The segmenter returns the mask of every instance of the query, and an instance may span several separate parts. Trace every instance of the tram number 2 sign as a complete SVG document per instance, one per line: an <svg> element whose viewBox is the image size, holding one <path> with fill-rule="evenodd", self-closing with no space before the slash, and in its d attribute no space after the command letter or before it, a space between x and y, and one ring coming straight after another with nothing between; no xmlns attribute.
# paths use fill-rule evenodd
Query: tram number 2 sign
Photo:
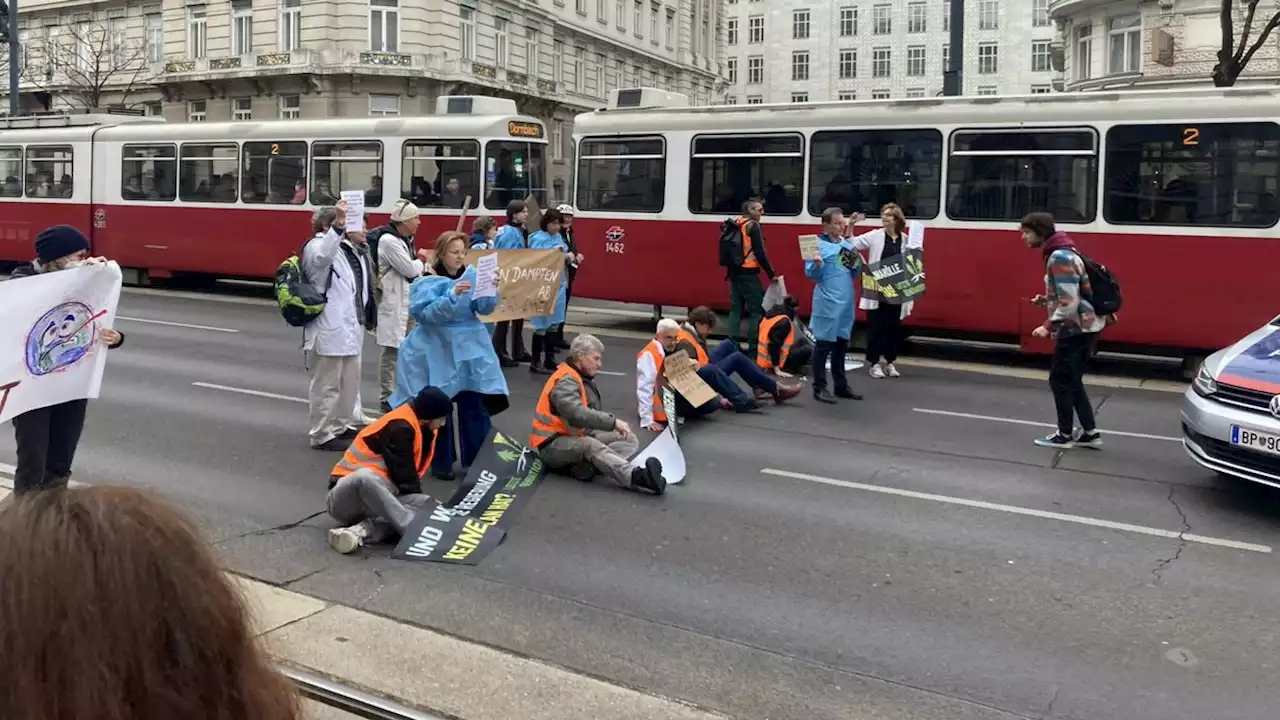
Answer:
<svg viewBox="0 0 1280 720"><path fill-rule="evenodd" d="M623 228L619 226L612 226L605 232L605 253L624 254L625 247L624 243L625 237L625 232Z"/></svg>

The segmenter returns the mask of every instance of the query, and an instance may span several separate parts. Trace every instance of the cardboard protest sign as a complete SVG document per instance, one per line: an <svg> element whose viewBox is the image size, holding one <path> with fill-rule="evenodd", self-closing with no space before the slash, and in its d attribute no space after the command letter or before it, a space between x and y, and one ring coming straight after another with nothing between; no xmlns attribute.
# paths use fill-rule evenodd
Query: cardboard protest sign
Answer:
<svg viewBox="0 0 1280 720"><path fill-rule="evenodd" d="M564 254L557 249L539 250L491 250L471 249L466 258L467 265L475 265L482 258L488 255L498 255L496 274L499 280L499 303L494 312L481 318L486 322L497 322L553 314L564 267Z"/></svg>
<svg viewBox="0 0 1280 720"><path fill-rule="evenodd" d="M31 410L79 399L98 398L107 355L100 331L112 327L122 287L122 274L115 262L84 266L0 282L0 308L4 308L0 331L0 423Z"/></svg>
<svg viewBox="0 0 1280 720"><path fill-rule="evenodd" d="M699 407L715 399L717 394L702 378L697 375L697 365L688 355L685 350L680 351L667 355L664 361L664 375L675 389L693 407Z"/></svg>
<svg viewBox="0 0 1280 720"><path fill-rule="evenodd" d="M524 201L526 206L528 217L526 223L526 227L532 227L536 229L538 227L542 217L543 211L538 204L531 193ZM532 222L532 225L527 224Z"/></svg>
<svg viewBox="0 0 1280 720"><path fill-rule="evenodd" d="M818 235L798 235L798 242L801 258L807 260L815 257L818 253Z"/></svg>
<svg viewBox="0 0 1280 720"><path fill-rule="evenodd" d="M395 559L475 565L500 544L545 475L544 465L533 449L525 447L493 429L468 473L466 480L448 503L419 510L392 554Z"/></svg>
<svg viewBox="0 0 1280 720"><path fill-rule="evenodd" d="M466 195L463 202L462 211L459 217L456 228L456 232L463 232L465 221L467 217L472 197L471 195Z"/></svg>
<svg viewBox="0 0 1280 720"><path fill-rule="evenodd" d="M891 304L902 304L914 300L925 293L925 274L923 264L923 252L918 249L909 249L904 253L881 259L877 262L868 264L863 275L864 297L867 292L877 293L879 301Z"/></svg>

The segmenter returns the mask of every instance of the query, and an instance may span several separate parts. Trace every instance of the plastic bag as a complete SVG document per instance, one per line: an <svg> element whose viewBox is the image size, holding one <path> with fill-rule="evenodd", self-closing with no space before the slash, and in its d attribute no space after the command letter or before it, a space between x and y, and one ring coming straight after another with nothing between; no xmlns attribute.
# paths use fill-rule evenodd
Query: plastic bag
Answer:
<svg viewBox="0 0 1280 720"><path fill-rule="evenodd" d="M762 303L762 309L767 312L774 307L782 304L787 293L783 276L779 275L772 280L769 286L765 291Z"/></svg>

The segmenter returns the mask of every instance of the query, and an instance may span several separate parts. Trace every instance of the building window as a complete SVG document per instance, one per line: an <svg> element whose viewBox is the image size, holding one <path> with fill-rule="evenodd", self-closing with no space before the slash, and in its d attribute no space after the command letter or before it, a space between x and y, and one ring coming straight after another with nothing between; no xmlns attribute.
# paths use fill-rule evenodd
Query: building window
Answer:
<svg viewBox="0 0 1280 720"><path fill-rule="evenodd" d="M942 48L943 67L944 71L949 70L950 68L951 57L950 46L949 44L944 44Z"/></svg>
<svg viewBox="0 0 1280 720"><path fill-rule="evenodd" d="M1076 81L1086 80L1091 77L1092 67L1092 43L1091 32L1092 28L1089 23L1075 28L1076 51L1074 61L1074 69Z"/></svg>
<svg viewBox="0 0 1280 720"><path fill-rule="evenodd" d="M495 34L495 60L499 68L508 68L510 59L509 22L506 18L495 18L494 22Z"/></svg>
<svg viewBox="0 0 1280 720"><path fill-rule="evenodd" d="M838 92L838 100L843 101L853 101L858 98L855 92L844 91L846 92Z"/></svg>
<svg viewBox="0 0 1280 720"><path fill-rule="evenodd" d="M582 15L587 15L587 4L586 0L576 0L575 4L575 8L576 12Z"/></svg>
<svg viewBox="0 0 1280 720"><path fill-rule="evenodd" d="M810 71L810 57L808 51L794 51L792 54L792 79L796 81L804 81L809 79Z"/></svg>
<svg viewBox="0 0 1280 720"><path fill-rule="evenodd" d="M979 43L977 55L978 57L978 70L979 74L996 74L998 71L998 44L993 42L987 43Z"/></svg>
<svg viewBox="0 0 1280 720"><path fill-rule="evenodd" d="M759 44L764 42L764 16L758 15L748 18L749 37L748 42L751 44Z"/></svg>
<svg viewBox="0 0 1280 720"><path fill-rule="evenodd" d="M553 161L562 161L565 159L564 146L564 124L563 120L555 119L550 122L549 144L550 156Z"/></svg>
<svg viewBox="0 0 1280 720"><path fill-rule="evenodd" d="M163 19L161 13L150 13L145 16L145 27L148 63L160 63L164 57L163 26Z"/></svg>
<svg viewBox="0 0 1280 720"><path fill-rule="evenodd" d="M998 94L998 88L995 86L978 86L976 94L980 96L994 96Z"/></svg>
<svg viewBox="0 0 1280 720"><path fill-rule="evenodd" d="M809 94L806 92L800 92L796 93L791 93L791 103L805 103L809 102Z"/></svg>
<svg viewBox="0 0 1280 720"><path fill-rule="evenodd" d="M622 31L625 31L626 27L625 16L625 0L616 0L615 9L617 28Z"/></svg>
<svg viewBox="0 0 1280 720"><path fill-rule="evenodd" d="M728 45L733 46L738 44L739 26L739 22L737 18L731 18L727 20L726 33L726 41ZM668 13L668 29L670 30L671 23L670 22L673 14L670 10Z"/></svg>
<svg viewBox="0 0 1280 720"><path fill-rule="evenodd" d="M763 65L764 63L763 56L752 56L747 58L747 84L761 84L763 81Z"/></svg>
<svg viewBox="0 0 1280 720"><path fill-rule="evenodd" d="M232 102L232 119L238 121L247 121L252 119L252 98L243 97L241 98L234 98Z"/></svg>
<svg viewBox="0 0 1280 720"><path fill-rule="evenodd" d="M724 97L724 105L734 105L738 104L736 96L731 95Z"/></svg>
<svg viewBox="0 0 1280 720"><path fill-rule="evenodd" d="M674 48L675 11L671 9L666 10L665 30L666 46L669 48ZM730 20L733 27L733 44L737 44L737 32L738 20L735 18Z"/></svg>
<svg viewBox="0 0 1280 720"><path fill-rule="evenodd" d="M280 119L288 120L300 118L300 95L281 95L279 98L279 109Z"/></svg>
<svg viewBox="0 0 1280 720"><path fill-rule="evenodd" d="M926 59L926 46L912 46L907 48L907 75L919 77L925 75Z"/></svg>
<svg viewBox="0 0 1280 720"><path fill-rule="evenodd" d="M374 52L398 52L399 28L399 17L398 0L370 0L369 17L369 34L370 50Z"/></svg>
<svg viewBox="0 0 1280 720"><path fill-rule="evenodd" d="M763 97L758 95L749 95L746 99L746 104L751 105L756 105L763 104Z"/></svg>
<svg viewBox="0 0 1280 720"><path fill-rule="evenodd" d="M693 213L719 214L728 210L734 211L767 184L771 185L768 205L771 216L796 216L802 211L805 157L803 137L797 133L752 134L748 131L740 134L698 135L694 137L688 175L689 181L688 208Z"/></svg>
<svg viewBox="0 0 1280 720"><path fill-rule="evenodd" d="M950 30L951 24L952 5L950 0L946 0L943 4L943 31L946 32Z"/></svg>
<svg viewBox="0 0 1280 720"><path fill-rule="evenodd" d="M980 0L979 7L979 30L996 30L999 26L999 0ZM1024 2L1027 0L1014 0Z"/></svg>
<svg viewBox="0 0 1280 720"><path fill-rule="evenodd" d="M792 12L793 35L793 39L808 39L810 36L810 12L807 10L796 10Z"/></svg>
<svg viewBox="0 0 1280 720"><path fill-rule="evenodd" d="M474 9L463 6L459 8L460 54L462 61L474 61L476 52L476 26Z"/></svg>
<svg viewBox="0 0 1280 720"><path fill-rule="evenodd" d="M1051 23L1049 13L1049 0L1033 0L1033 7L1032 11L1033 17L1033 27L1049 27Z"/></svg>
<svg viewBox="0 0 1280 720"><path fill-rule="evenodd" d="M279 45L281 51L288 52L298 50L301 45L301 0L282 0L279 13Z"/></svg>
<svg viewBox="0 0 1280 720"><path fill-rule="evenodd" d="M643 9L643 4L638 0L633 3L633 28L634 32L637 37L642 37Z"/></svg>
<svg viewBox="0 0 1280 720"><path fill-rule="evenodd" d="M123 67L129 65L132 59L126 40L126 20L122 18L114 18L109 21L109 41L112 60L115 67ZM20 71L25 64L20 53L19 67Z"/></svg>
<svg viewBox="0 0 1280 720"><path fill-rule="evenodd" d="M540 35L538 29L531 27L526 30L527 60L527 66L526 70L534 77L540 77L541 73Z"/></svg>
<svg viewBox="0 0 1280 720"><path fill-rule="evenodd" d="M728 82L731 84L736 84L738 79L738 62L737 58L727 58L726 63Z"/></svg>
<svg viewBox="0 0 1280 720"><path fill-rule="evenodd" d="M597 18L599 22L607 24L608 11L607 10L608 0L597 0Z"/></svg>
<svg viewBox="0 0 1280 720"><path fill-rule="evenodd" d="M604 139L586 138L581 141L578 157L576 206L580 210L606 210L611 213L624 212L661 212L665 203L665 143L662 137L622 136Z"/></svg>
<svg viewBox="0 0 1280 720"><path fill-rule="evenodd" d="M252 0L235 0L232 4L232 26L231 30L232 38L232 56L239 56L252 54L253 48Z"/></svg>
<svg viewBox="0 0 1280 720"><path fill-rule="evenodd" d="M566 63L571 62L570 58L566 55L564 42L556 39L553 43L553 81L558 85L564 82L564 68Z"/></svg>
<svg viewBox="0 0 1280 720"><path fill-rule="evenodd" d="M205 6L195 6L188 9L187 47L188 57L192 59L202 59L206 57L207 51L207 18Z"/></svg>
<svg viewBox="0 0 1280 720"><path fill-rule="evenodd" d="M841 79L851 79L856 78L857 72L857 51L854 49L843 49L839 51L838 60L838 77Z"/></svg>
<svg viewBox="0 0 1280 720"><path fill-rule="evenodd" d="M905 97L910 98L922 98L926 97L926 90L923 88L908 88Z"/></svg>
<svg viewBox="0 0 1280 720"><path fill-rule="evenodd" d="M1015 221L1036 210L1048 210L1060 222L1086 222L1094 220L1097 192L1098 140L1095 132L1089 129L1067 130L1024 129L1016 131L957 131L952 134L947 176L948 196L947 213L952 219Z"/></svg>
<svg viewBox="0 0 1280 720"><path fill-rule="evenodd" d="M163 102L147 102L144 106L146 116L151 117L163 117Z"/></svg>
<svg viewBox="0 0 1280 720"><path fill-rule="evenodd" d="M871 99L876 100L885 100L891 98L891 91L887 89L879 89L877 90L873 90L871 94Z"/></svg>
<svg viewBox="0 0 1280 720"><path fill-rule="evenodd" d="M1141 16L1134 15L1112 18L1109 22L1109 74L1133 73L1139 70L1141 39Z"/></svg>
<svg viewBox="0 0 1280 720"><path fill-rule="evenodd" d="M1048 94L1052 92L1052 88L1051 85L1033 85L1030 89L1031 94Z"/></svg>
<svg viewBox="0 0 1280 720"><path fill-rule="evenodd" d="M923 2L913 2L908 5L908 33L924 33L927 29L927 5Z"/></svg>
<svg viewBox="0 0 1280 720"><path fill-rule="evenodd" d="M851 37L857 34L858 26L858 9L855 7L841 7L839 13L839 33L841 37Z"/></svg>
<svg viewBox="0 0 1280 720"><path fill-rule="evenodd" d="M584 47L579 46L575 49L574 62L572 69L572 79L575 89L580 93L585 92L585 75L586 51ZM651 71L651 85L657 86L656 71Z"/></svg>
<svg viewBox="0 0 1280 720"><path fill-rule="evenodd" d="M188 122L196 123L205 122L207 118L207 102L203 100L189 101L187 118Z"/></svg>
<svg viewBox="0 0 1280 720"><path fill-rule="evenodd" d="M659 3L654 2L650 4L650 39L653 44L659 43L659 18L662 12L661 7Z"/></svg>
<svg viewBox="0 0 1280 720"><path fill-rule="evenodd" d="M886 35L892 32L891 14L892 10L892 5L875 5L873 8L873 35Z"/></svg>
<svg viewBox="0 0 1280 720"><path fill-rule="evenodd" d="M369 94L369 115L372 117L396 117L400 115L400 95Z"/></svg>
<svg viewBox="0 0 1280 720"><path fill-rule="evenodd" d="M1031 54L1031 70L1034 72L1046 72L1051 70L1051 56L1050 47L1051 43L1048 41L1036 41L1032 43Z"/></svg>
<svg viewBox="0 0 1280 720"><path fill-rule="evenodd" d="M878 78L885 78L891 75L891 48L873 48L873 77Z"/></svg>

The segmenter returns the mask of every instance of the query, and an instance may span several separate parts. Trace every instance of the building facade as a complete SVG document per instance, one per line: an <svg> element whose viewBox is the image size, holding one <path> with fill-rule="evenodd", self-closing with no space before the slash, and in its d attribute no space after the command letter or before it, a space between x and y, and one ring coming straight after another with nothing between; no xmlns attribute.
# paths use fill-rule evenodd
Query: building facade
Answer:
<svg viewBox="0 0 1280 720"><path fill-rule="evenodd" d="M1058 29L1062 58L1061 85L1067 90L1083 91L1129 88L1153 88L1211 84L1218 51L1222 43L1221 0L1054 0L1049 11ZM1250 60L1236 84L1262 83L1273 84L1280 79L1280 34L1274 32ZM1255 39L1280 7L1280 3L1265 1L1260 4L1250 34ZM1236 3L1235 32L1237 42L1244 23L1245 2Z"/></svg>
<svg viewBox="0 0 1280 720"><path fill-rule="evenodd" d="M23 0L17 25L22 46L22 103L25 110L125 106L180 122L412 115L431 113L440 95L480 94L514 98L521 111L548 122L552 187L564 188L572 167L571 122L575 114L604 105L610 90L643 85L678 91L703 104L722 94L722 0L326 0L167 0L148 2L85 0Z"/></svg>
<svg viewBox="0 0 1280 720"><path fill-rule="evenodd" d="M950 0L729 0L726 9L726 76L730 84L726 100L731 103L767 103L936 96L943 90L943 75L950 51ZM966 0L964 32L965 50L963 84L966 95L1022 94L1051 91L1054 77L1050 53L1055 31L1048 14L1050 0Z"/></svg>

